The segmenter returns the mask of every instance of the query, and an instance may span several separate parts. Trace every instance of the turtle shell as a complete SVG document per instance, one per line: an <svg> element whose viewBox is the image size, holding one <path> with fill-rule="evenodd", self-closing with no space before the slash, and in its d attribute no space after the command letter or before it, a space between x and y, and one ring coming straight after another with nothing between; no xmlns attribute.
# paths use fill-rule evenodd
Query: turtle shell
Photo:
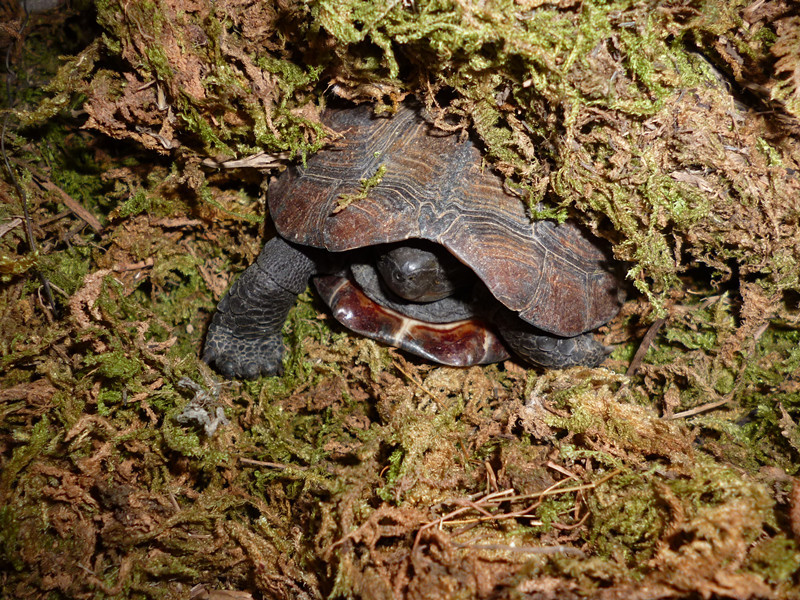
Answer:
<svg viewBox="0 0 800 600"><path fill-rule="evenodd" d="M336 275L327 275L314 278L314 283L324 302L329 305L336 320L351 330L429 360L447 365L460 367L498 362L508 358L509 354L502 341L490 326L479 318L473 318L443 323L434 323L412 318L389 307L380 305L371 299L356 285L349 278Z"/></svg>
<svg viewBox="0 0 800 600"><path fill-rule="evenodd" d="M501 303L537 328L559 336L574 336L596 328L611 319L621 307L617 279L610 267L610 257L600 243L572 223L532 222L521 199L506 192L502 178L483 162L480 152L471 141L432 128L415 109L404 106L392 117L375 117L367 107L325 111L324 123L342 136L328 149L311 157L305 166L292 166L270 187L268 204L279 235L292 242L337 252L416 238L439 243L474 271ZM363 180L374 177L384 165L386 170L368 194L338 211L341 197L363 195Z"/></svg>

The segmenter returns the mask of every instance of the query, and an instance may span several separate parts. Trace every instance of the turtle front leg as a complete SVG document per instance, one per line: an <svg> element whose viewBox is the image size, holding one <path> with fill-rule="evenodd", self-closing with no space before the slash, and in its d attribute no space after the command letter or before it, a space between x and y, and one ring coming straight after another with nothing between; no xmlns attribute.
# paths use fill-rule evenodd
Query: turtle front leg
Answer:
<svg viewBox="0 0 800 600"><path fill-rule="evenodd" d="M610 349L599 342L591 331L574 337L565 338L547 334L529 325L518 318L510 318L497 325L503 339L514 352L529 363L547 368L565 368L573 366L583 366L594 367L599 365L609 353Z"/></svg>
<svg viewBox="0 0 800 600"><path fill-rule="evenodd" d="M266 243L257 260L240 276L220 302L208 330L202 358L208 364L213 364L224 377L254 379L262 375L273 375L282 371L282 359L284 352L282 329L289 311L296 301L298 294L305 290L310 276L316 272L315 261L300 249L277 237Z"/></svg>

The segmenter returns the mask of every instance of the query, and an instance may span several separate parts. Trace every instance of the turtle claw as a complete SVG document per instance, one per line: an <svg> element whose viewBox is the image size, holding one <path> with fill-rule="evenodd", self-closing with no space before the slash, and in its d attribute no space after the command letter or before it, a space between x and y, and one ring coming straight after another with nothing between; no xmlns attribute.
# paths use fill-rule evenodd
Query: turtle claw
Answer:
<svg viewBox="0 0 800 600"><path fill-rule="evenodd" d="M212 324L209 330L202 360L210 365L214 365L217 371L226 378L256 379L261 376L271 376L283 373L282 359L284 348L281 336L274 334L261 337L246 337L238 336L230 329Z"/></svg>

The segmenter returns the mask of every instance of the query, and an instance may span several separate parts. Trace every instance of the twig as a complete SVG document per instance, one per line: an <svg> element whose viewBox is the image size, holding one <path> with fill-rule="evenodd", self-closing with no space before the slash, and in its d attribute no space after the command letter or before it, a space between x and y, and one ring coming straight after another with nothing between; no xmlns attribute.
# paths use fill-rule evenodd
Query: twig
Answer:
<svg viewBox="0 0 800 600"><path fill-rule="evenodd" d="M5 234L19 226L19 225L23 224L23 220L20 218L13 218L8 222L0 226L0 238L6 235Z"/></svg>
<svg viewBox="0 0 800 600"><path fill-rule="evenodd" d="M39 184L47 191L58 195L60 199L69 209L73 213L87 224L98 234L102 233L103 227L99 220L66 192L58 186L45 178L35 175Z"/></svg>
<svg viewBox="0 0 800 600"><path fill-rule="evenodd" d="M430 391L420 382L412 375L401 367L396 360L393 360L392 363L394 367L404 375L415 385L437 403L441 404L441 399L434 394Z"/></svg>
<svg viewBox="0 0 800 600"><path fill-rule="evenodd" d="M558 487L568 479L561 480L538 493L513 495L513 489L508 489L488 494L475 500L462 498L451 503L466 505L455 509L451 512L421 526L417 533L412 549L418 548L423 532L437 526L441 529L444 524L451 525L460 525L491 521L498 521L513 518L534 518L529 513L539 506L543 498L550 495L570 493L595 488L620 473L622 469L617 469L597 480L587 484L563 488ZM500 514L490 514L487 508L494 507L502 503L533 499L537 501L522 510ZM472 518L456 520L453 518L470 510L477 510L482 516Z"/></svg>
<svg viewBox="0 0 800 600"><path fill-rule="evenodd" d="M588 520L590 514L588 511L579 521L571 525L566 525L559 523L554 522L550 524L556 529L564 531L568 531L573 530L581 526Z"/></svg>
<svg viewBox="0 0 800 600"><path fill-rule="evenodd" d="M508 500L532 499L545 496L593 489L619 474L623 470L619 469L615 470L594 482L573 487L556 489L556 486L566 480L560 481L543 491L532 494L519 495L508 498Z"/></svg>
<svg viewBox="0 0 800 600"><path fill-rule="evenodd" d="M795 540L800 540L800 480L796 478L793 478L791 491L789 493L789 524Z"/></svg>
<svg viewBox="0 0 800 600"><path fill-rule="evenodd" d="M573 473L567 469L557 464L552 461L547 461L546 466L576 481L579 481L579 478Z"/></svg>
<svg viewBox="0 0 800 600"><path fill-rule="evenodd" d="M422 526L415 537L414 547L417 546L421 538L421 534L426 530L438 525L440 527L447 520L457 515L474 508L474 501L461 499L459 503L467 502L468 505L453 511L441 517ZM491 493L478 500L477 503L487 503L494 499L507 497L509 493L513 493L513 488Z"/></svg>
<svg viewBox="0 0 800 600"><path fill-rule="evenodd" d="M252 465L284 470L292 469L303 470L307 470L307 467L296 465L290 465L279 463L255 460L256 459L240 458L240 462L244 464Z"/></svg>
<svg viewBox="0 0 800 600"><path fill-rule="evenodd" d="M672 415L669 419L673 420L688 417L705 412L709 411L724 405L732 400L732 396L727 396L720 400L706 404L684 411Z"/></svg>
<svg viewBox="0 0 800 600"><path fill-rule="evenodd" d="M45 226L60 220L74 213L70 209L66 209L56 214L39 220L37 223L38 228L42 229Z"/></svg>
<svg viewBox="0 0 800 600"><path fill-rule="evenodd" d="M584 559L587 555L579 549L567 546L516 546L497 544L480 544L476 545L460 544L453 544L460 549L493 550L499 551L534 554L570 554Z"/></svg>
<svg viewBox="0 0 800 600"><path fill-rule="evenodd" d="M28 170L39 185L46 191L56 194L67 207L68 211L74 214L86 223L98 234L102 233L103 227L99 220L76 200L60 187L54 183L49 178L45 173L24 161L12 157L11 161L19 167ZM42 222L48 223L59 218L63 217L64 213L60 213Z"/></svg>
<svg viewBox="0 0 800 600"><path fill-rule="evenodd" d="M664 324L666 320L665 318L659 318L654 321L643 338L638 349L633 358L629 367L626 372L626 376L630 377L635 374L639 367L657 334L660 329Z"/></svg>
<svg viewBox="0 0 800 600"><path fill-rule="evenodd" d="M150 257L144 260L134 263L126 263L115 266L113 270L116 272L122 272L138 270L149 268L154 266L154 259Z"/></svg>

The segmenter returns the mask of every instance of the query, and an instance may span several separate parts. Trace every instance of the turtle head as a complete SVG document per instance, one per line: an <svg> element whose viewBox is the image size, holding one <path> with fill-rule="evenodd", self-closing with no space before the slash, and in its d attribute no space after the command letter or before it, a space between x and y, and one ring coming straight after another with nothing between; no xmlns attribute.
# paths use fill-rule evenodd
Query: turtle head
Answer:
<svg viewBox="0 0 800 600"><path fill-rule="evenodd" d="M400 245L386 252L379 257L376 266L387 287L401 298L414 302L432 302L451 296L469 280L469 270L442 247L436 245L430 249L414 245Z"/></svg>

